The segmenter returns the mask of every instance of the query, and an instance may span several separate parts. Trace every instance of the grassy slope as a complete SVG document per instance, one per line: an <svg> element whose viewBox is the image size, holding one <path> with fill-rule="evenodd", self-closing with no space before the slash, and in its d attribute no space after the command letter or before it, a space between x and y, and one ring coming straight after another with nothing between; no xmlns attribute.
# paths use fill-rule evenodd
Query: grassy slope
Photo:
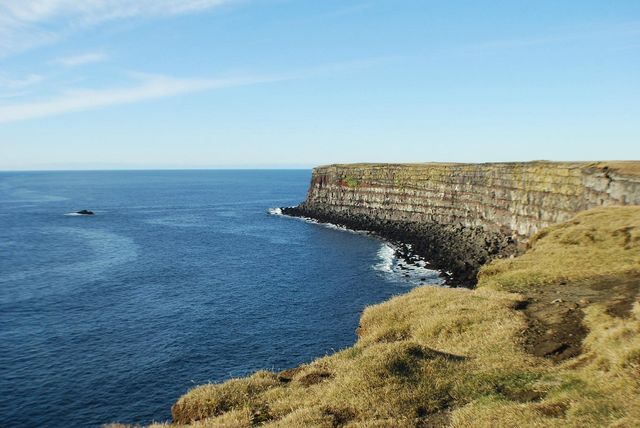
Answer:
<svg viewBox="0 0 640 428"><path fill-rule="evenodd" d="M619 275L640 271L640 259L637 254L640 243L640 216L638 207L595 209L580 214L568 222L548 227L533 237L530 243L532 247L523 255L515 259L505 260L497 260L482 269L479 276L479 281L482 286L494 289L513 291L526 291L529 287L552 284L564 281L578 282L589 280L593 277Z"/></svg>
<svg viewBox="0 0 640 428"><path fill-rule="evenodd" d="M245 427L262 423L275 427L315 426L328 427L479 426L640 426L640 304L636 301L631 312L622 317L610 315L605 304L598 302L584 308L584 322L589 330L580 356L560 364L525 353L522 343L527 324L524 313L515 309L524 298L528 287L579 287L583 280L596 277L611 277L640 273L640 207L599 209L580 214L572 221L551 227L537 235L530 250L519 258L495 261L482 270L478 289L474 291L423 287L379 305L367 308L361 318L358 341L354 346L280 375L266 372L216 385L198 386L179 399L173 409L175 425L188 423L196 427Z"/></svg>

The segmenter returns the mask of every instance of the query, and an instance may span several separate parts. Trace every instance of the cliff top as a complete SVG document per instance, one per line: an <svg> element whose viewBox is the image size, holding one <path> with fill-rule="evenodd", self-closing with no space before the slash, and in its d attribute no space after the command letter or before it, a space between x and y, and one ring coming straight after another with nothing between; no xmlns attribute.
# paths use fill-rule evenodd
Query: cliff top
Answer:
<svg viewBox="0 0 640 428"><path fill-rule="evenodd" d="M519 162L498 162L476 163L440 162L408 163L362 163L332 164L324 165L314 168L317 170L334 167L341 168L356 168L371 167L375 168L382 167L410 167L417 168L439 166L437 167L450 166L520 166L555 166L567 168L589 168L608 169L623 175L634 176L640 176L640 160L618 161L558 161L536 160L537 161Z"/></svg>
<svg viewBox="0 0 640 428"><path fill-rule="evenodd" d="M596 164L597 167L603 168L608 167L609 169L619 173L623 175L627 175L640 176L640 161L604 161Z"/></svg>

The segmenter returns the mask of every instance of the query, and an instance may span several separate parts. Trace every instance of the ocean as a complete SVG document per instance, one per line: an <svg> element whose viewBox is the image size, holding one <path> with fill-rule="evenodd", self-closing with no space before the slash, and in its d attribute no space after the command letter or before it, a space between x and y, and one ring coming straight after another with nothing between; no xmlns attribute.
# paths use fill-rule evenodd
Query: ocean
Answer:
<svg viewBox="0 0 640 428"><path fill-rule="evenodd" d="M283 370L354 344L360 312L368 305L379 303L420 283L439 283L438 273L424 268L410 269L394 256L393 247L375 237L279 215L278 207L295 205L304 199L310 178L309 170L196 170L170 171L0 172L0 427L91 427L114 421L140 424L171 419L170 408L179 396L195 385L246 375L258 369ZM95 216L64 215L83 209L95 211Z"/></svg>

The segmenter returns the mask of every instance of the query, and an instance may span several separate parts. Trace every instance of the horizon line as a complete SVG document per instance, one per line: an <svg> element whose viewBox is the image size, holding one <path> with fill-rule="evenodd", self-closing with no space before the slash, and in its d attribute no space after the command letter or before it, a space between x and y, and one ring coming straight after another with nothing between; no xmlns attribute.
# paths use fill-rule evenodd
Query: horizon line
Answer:
<svg viewBox="0 0 640 428"><path fill-rule="evenodd" d="M235 170L251 170L255 171L260 170L302 170L313 169L315 166L292 166L270 167L260 167L256 166L248 167L236 166L238 167L230 166L228 167L144 167L137 167L91 168L76 168L34 169L29 168L21 169L0 169L0 173L15 172L88 172L111 171L179 171L202 170Z"/></svg>
<svg viewBox="0 0 640 428"><path fill-rule="evenodd" d="M109 171L178 171L201 170L251 170L255 171L262 170L310 170L318 167L332 165L367 164L389 164L393 165L404 164L480 164L525 163L545 162L554 163L595 163L618 162L624 163L629 162L640 162L640 159L574 159L570 160L562 159L558 160L548 159L529 159L525 160L502 160L480 161L475 162L443 160L423 161L369 161L335 162L294 165L279 165L267 166L251 165L243 166L239 165L219 166L187 166L181 167L175 166L161 166L139 167L134 166L128 167L124 166L104 167L82 167L76 168L72 167L14 168L0 168L0 173L15 172L72 172L76 171L80 172Z"/></svg>

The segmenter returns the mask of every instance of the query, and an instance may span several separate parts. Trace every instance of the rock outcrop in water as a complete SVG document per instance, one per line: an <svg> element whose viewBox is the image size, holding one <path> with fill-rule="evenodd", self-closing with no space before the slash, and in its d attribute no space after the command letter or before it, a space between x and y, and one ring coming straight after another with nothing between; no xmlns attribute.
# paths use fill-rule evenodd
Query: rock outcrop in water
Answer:
<svg viewBox="0 0 640 428"><path fill-rule="evenodd" d="M578 212L600 206L640 205L640 167L637 162L554 162L538 161L521 163L461 164L430 163L422 164L354 164L322 166L314 169L307 198L299 207L283 208L283 214L308 217L353 228L372 231L390 240L410 244L414 252L430 260L435 267L450 272L449 283L470 286L475 285L478 269L490 259L515 254L531 235L549 225L568 220Z"/></svg>

